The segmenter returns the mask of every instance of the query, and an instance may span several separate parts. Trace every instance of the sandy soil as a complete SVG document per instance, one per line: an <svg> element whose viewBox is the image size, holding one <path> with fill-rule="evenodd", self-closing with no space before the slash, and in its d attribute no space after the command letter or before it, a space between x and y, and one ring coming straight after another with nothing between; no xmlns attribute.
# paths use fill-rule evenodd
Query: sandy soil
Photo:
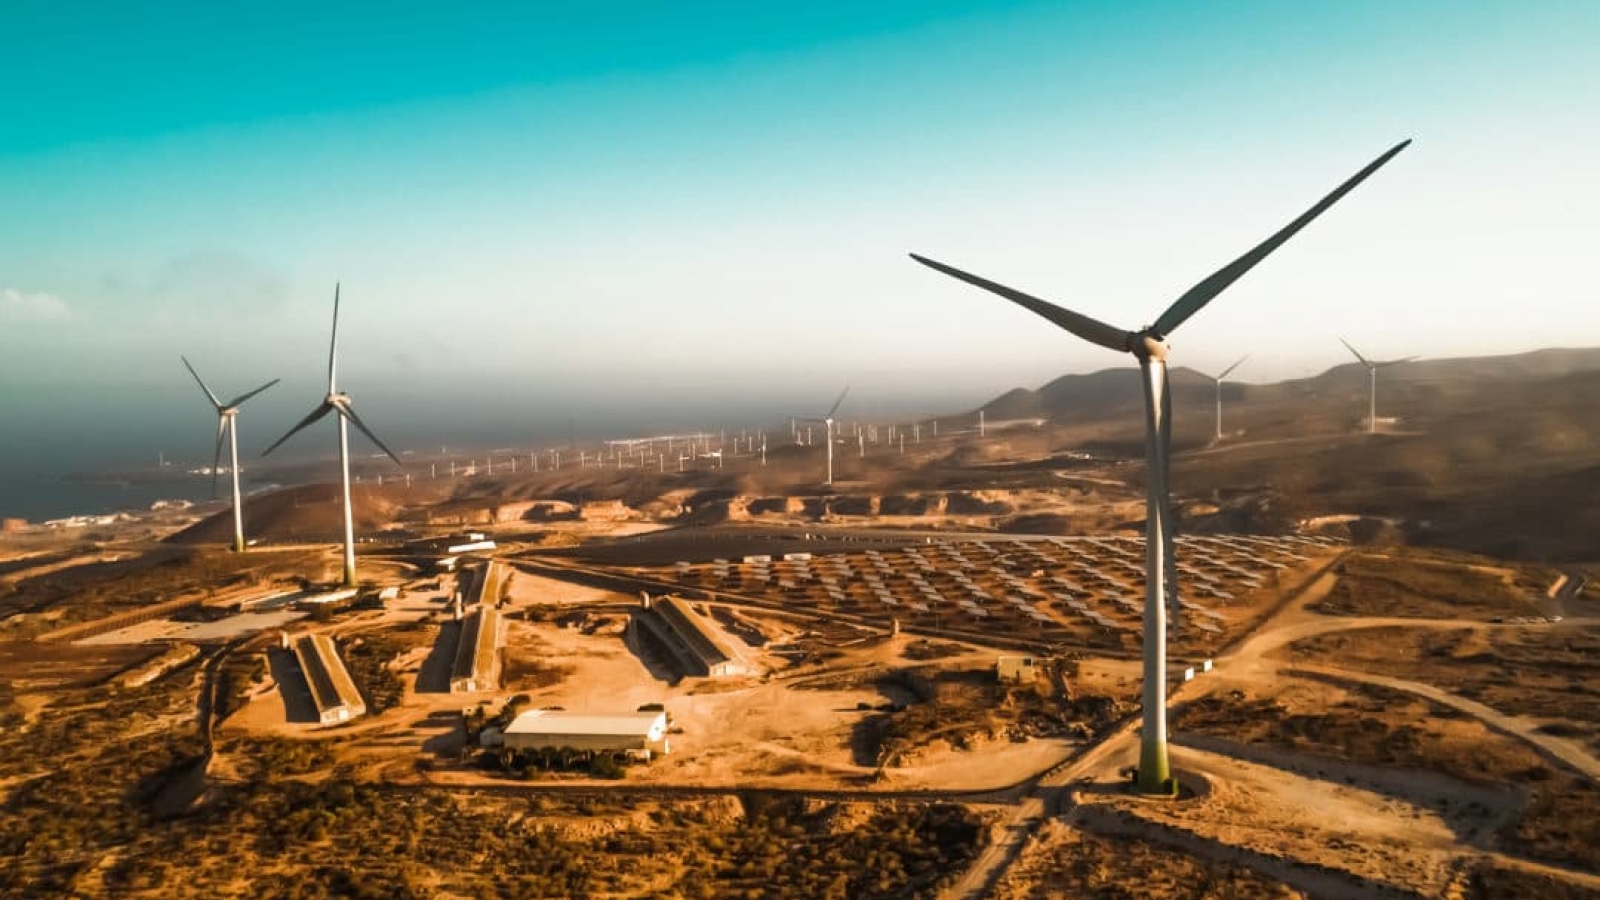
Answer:
<svg viewBox="0 0 1600 900"><path fill-rule="evenodd" d="M186 641L224 641L271 629L282 628L306 617L306 612L283 609L258 613L242 613L212 622L182 622L165 619L153 620L76 642L85 645L127 644L135 645L153 641L181 640Z"/></svg>

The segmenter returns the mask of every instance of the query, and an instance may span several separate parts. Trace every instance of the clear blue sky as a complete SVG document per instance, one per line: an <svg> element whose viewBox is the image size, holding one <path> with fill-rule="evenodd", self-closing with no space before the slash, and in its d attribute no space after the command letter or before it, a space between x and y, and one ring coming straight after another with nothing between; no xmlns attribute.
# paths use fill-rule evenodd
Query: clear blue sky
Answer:
<svg viewBox="0 0 1600 900"><path fill-rule="evenodd" d="M976 3L918 1L867 4L416 4L240 6L236 4L9 4L0 18L0 411L45 425L42 399L71 399L73 414L174 415L202 426L207 414L176 358L183 352L228 393L283 376L254 426L262 444L317 399L333 281L345 287L344 383L380 433L405 432L420 408L481 413L485 396L511 404L511 415L555 423L584 403L773 402L773 420L809 396L820 406L848 379L859 401L958 409L1010 387L1121 363L1010 306L909 263L915 249L1132 328L1401 138L1417 144L1174 336L1174 362L1212 369L1252 351L1247 380L1298 376L1344 361L1335 333L1377 356L1477 354L1600 342L1594 258L1600 243L1600 3Z"/></svg>

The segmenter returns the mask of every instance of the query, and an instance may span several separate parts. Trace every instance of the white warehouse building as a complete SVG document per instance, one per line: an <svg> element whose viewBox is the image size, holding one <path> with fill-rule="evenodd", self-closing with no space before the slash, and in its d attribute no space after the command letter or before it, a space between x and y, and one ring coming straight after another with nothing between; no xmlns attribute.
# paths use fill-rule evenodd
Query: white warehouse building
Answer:
<svg viewBox="0 0 1600 900"><path fill-rule="evenodd" d="M667 714L663 711L648 711L605 714L590 714L538 709L521 713L504 729L501 739L503 747L516 750L550 748L569 748L580 750L625 752L648 759L655 755L669 752Z"/></svg>

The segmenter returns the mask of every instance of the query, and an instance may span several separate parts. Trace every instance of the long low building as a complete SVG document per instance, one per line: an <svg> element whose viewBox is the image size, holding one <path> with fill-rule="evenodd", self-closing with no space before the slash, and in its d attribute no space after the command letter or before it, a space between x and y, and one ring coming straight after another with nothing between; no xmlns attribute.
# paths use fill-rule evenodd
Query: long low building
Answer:
<svg viewBox="0 0 1600 900"><path fill-rule="evenodd" d="M363 715L366 711L365 703L343 663L331 638L323 634L301 635L294 643L294 652L300 668L308 684L321 724L337 724Z"/></svg>
<svg viewBox="0 0 1600 900"><path fill-rule="evenodd" d="M474 692L494 689L498 680L501 614L492 606L483 605L476 608L463 622L452 666L450 688L452 692Z"/></svg>
<svg viewBox="0 0 1600 900"><path fill-rule="evenodd" d="M503 747L514 750L570 748L574 750L624 752L645 758L670 752L665 711L648 711L607 714L590 714L538 709L521 713L504 729L501 739Z"/></svg>
<svg viewBox="0 0 1600 900"><path fill-rule="evenodd" d="M491 605L498 602L502 575L500 568L495 562L489 561L481 565L463 568L457 578L457 598L464 607L486 603Z"/></svg>
<svg viewBox="0 0 1600 900"><path fill-rule="evenodd" d="M667 626L674 639L674 649L692 674L714 677L748 674L752 669L714 624L694 610L688 602L676 596L667 596L654 601L652 608Z"/></svg>

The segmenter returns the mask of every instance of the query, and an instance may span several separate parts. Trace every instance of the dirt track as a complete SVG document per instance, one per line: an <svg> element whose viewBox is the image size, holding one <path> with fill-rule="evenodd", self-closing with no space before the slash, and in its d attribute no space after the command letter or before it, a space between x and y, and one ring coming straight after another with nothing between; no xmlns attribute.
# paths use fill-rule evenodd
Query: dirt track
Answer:
<svg viewBox="0 0 1600 900"><path fill-rule="evenodd" d="M1244 865L1319 897L1438 896L1473 859L1490 859L1499 864L1599 889L1600 876L1518 858L1483 847L1450 840L1450 829L1417 831L1417 816L1405 804L1442 789L1432 779L1407 775L1408 785L1389 780L1387 793L1365 793L1351 814L1331 819L1364 821L1377 830L1356 843L1396 842L1405 849L1398 861L1367 865L1318 848L1347 839L1323 837L1308 841L1299 856L1281 857L1248 849L1253 842L1279 845L1283 828L1207 835L1135 814L1111 812L1094 794L1081 794L1075 783L1114 784L1119 780L1116 770L1136 756L1137 723L1129 721L1097 747L1042 779L1034 793L1016 807L995 838L968 870L940 896L946 900L972 900L983 897L1026 848L1046 814L1046 798L1061 796L1064 784L1076 786L1065 792L1067 824L1110 834L1143 837L1222 864ZM1441 619L1333 617L1306 611L1331 591L1338 576L1325 574L1217 662L1216 670L1171 692L1170 703L1235 685L1256 684L1282 676L1302 675L1370 684L1406 692L1463 712L1496 731L1529 743L1544 755L1593 779L1600 779L1600 762L1570 741L1538 732L1539 725L1422 683L1334 667L1290 664L1268 655L1298 640L1336 632L1387 627L1438 629L1524 628L1528 626ZM1250 792L1279 800L1250 799L1247 809L1302 809L1307 790L1322 782L1276 768L1256 766L1227 757L1177 748L1173 756L1179 767L1217 783L1250 785ZM1405 862L1420 853L1418 839L1430 845L1431 863ZM1454 783L1442 793L1459 797L1474 790ZM1394 876L1401 861L1413 871L1409 877Z"/></svg>

